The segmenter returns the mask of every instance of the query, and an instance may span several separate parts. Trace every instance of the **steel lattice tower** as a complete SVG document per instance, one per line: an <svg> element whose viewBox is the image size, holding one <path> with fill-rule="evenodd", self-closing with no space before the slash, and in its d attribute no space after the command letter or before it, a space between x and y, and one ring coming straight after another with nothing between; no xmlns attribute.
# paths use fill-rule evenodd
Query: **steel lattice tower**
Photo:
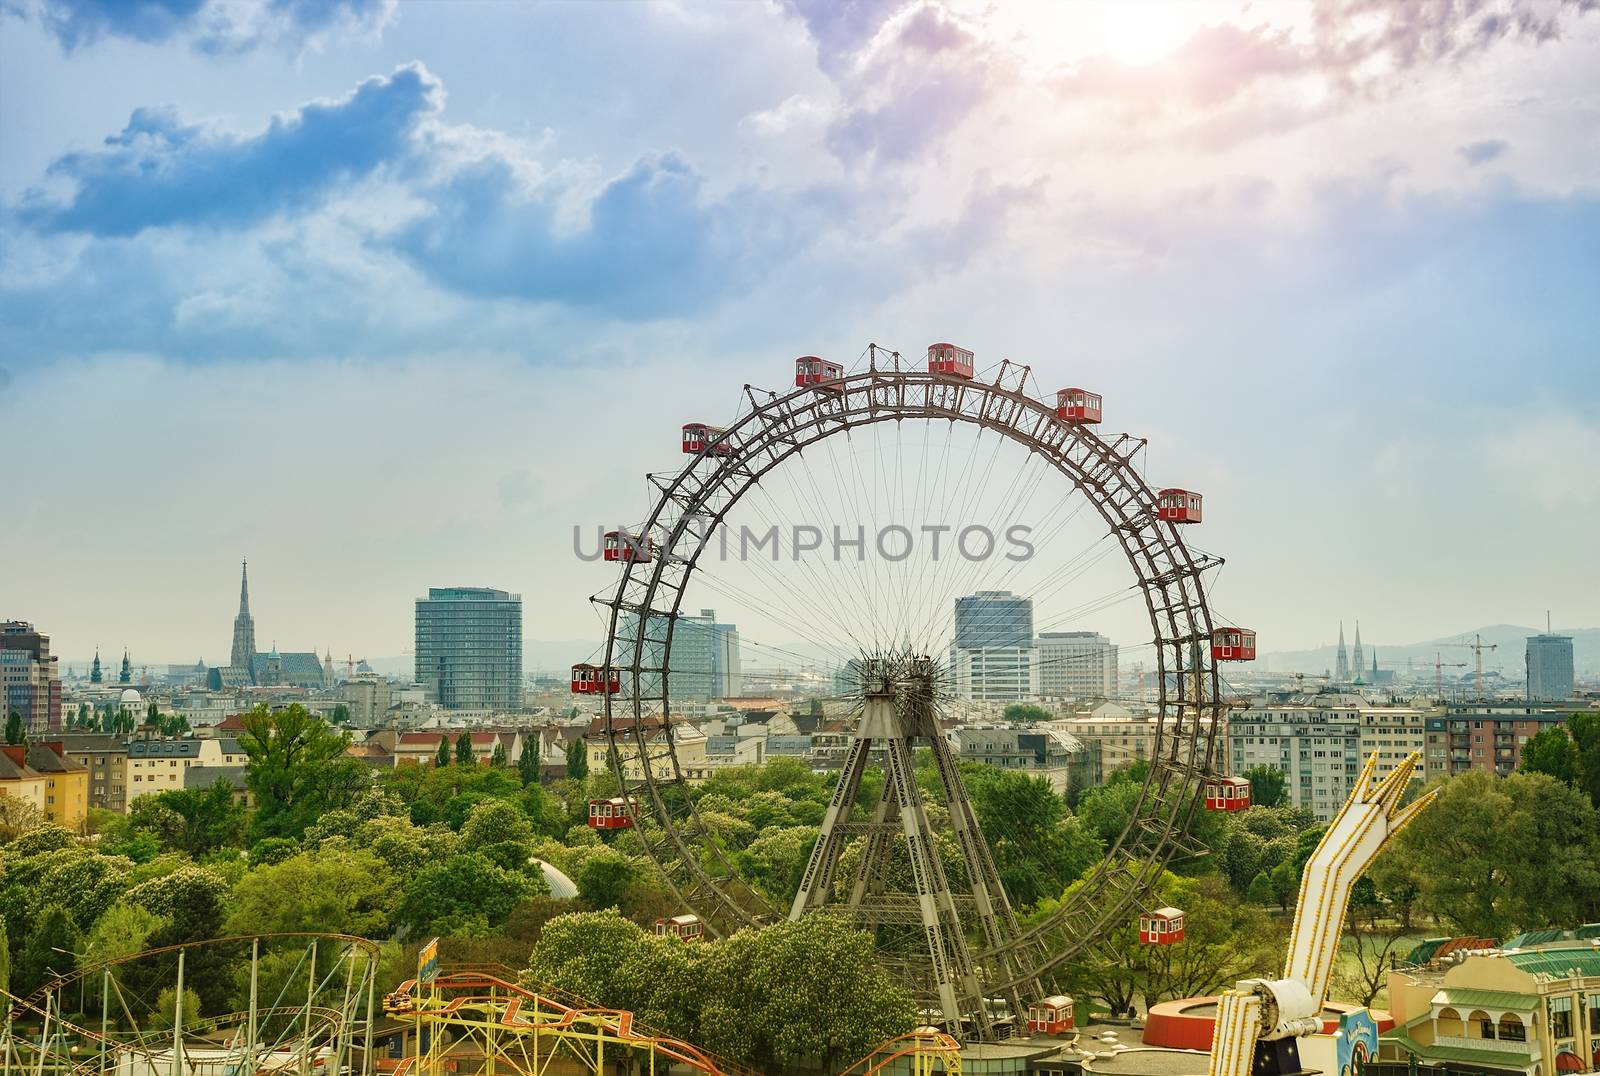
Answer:
<svg viewBox="0 0 1600 1076"><path fill-rule="evenodd" d="M834 903L857 926L874 933L880 949L900 966L902 980L914 988L922 1005L942 1011L947 1030L962 1036L968 1029L981 1039L992 1038L992 1020L967 939L980 937L986 949L1007 950L1021 932L956 768L956 761L938 726L934 702L937 670L930 657L897 655L864 659L860 665L861 718L791 911L791 920ZM939 853L938 837L915 774L914 748L929 746L948 810L948 832L962 853L955 884ZM883 753L884 784L868 820L852 819L873 752ZM1024 968L1008 968L1008 999L1016 1016L1042 992ZM835 878L853 840L861 842L845 877Z"/></svg>

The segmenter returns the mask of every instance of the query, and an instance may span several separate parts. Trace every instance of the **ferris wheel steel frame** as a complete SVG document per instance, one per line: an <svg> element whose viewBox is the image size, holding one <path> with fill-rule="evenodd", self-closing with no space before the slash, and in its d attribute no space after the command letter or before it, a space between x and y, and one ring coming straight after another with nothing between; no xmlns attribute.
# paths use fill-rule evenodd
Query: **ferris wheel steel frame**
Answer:
<svg viewBox="0 0 1600 1076"><path fill-rule="evenodd" d="M1060 421L1051 405L1026 394L1030 368L1004 362L993 381L969 380L903 368L898 354L871 346L869 368L827 384L765 393L743 386L750 407L718 439L732 451L700 453L677 472L647 475L658 494L650 514L635 535L656 542L651 559L625 559L614 591L593 599L611 610L603 664L628 674L622 692L604 696L604 725L612 768L647 853L679 900L700 916L713 936L778 920L782 913L738 877L695 809L677 753L670 704L670 647L684 594L716 530L739 501L768 473L827 437L889 421L917 420L963 422L996 432L1050 463L1095 506L1131 565L1154 631L1158 707L1154 750L1129 823L1090 876L1053 915L996 946L976 949L986 992L1013 992L1097 945L1145 899L1170 860L1205 851L1187 833L1212 765L1222 703L1209 642L1213 627L1201 576L1222 560L1189 551L1176 524L1159 519L1156 496L1133 465L1146 441L1123 433L1108 443L1089 426Z"/></svg>

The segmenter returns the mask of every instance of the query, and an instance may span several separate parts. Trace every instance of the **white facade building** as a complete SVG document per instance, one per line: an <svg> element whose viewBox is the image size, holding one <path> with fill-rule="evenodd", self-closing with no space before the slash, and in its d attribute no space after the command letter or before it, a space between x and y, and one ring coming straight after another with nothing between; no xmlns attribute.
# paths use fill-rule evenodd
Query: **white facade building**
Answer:
<svg viewBox="0 0 1600 1076"><path fill-rule="evenodd" d="M951 677L953 693L959 698L978 701L1011 702L1037 698L1040 693L1038 650L1032 647L970 649L955 647L950 652Z"/></svg>
<svg viewBox="0 0 1600 1076"><path fill-rule="evenodd" d="M1118 677L1117 648L1108 638L1096 632L1044 632L1037 637L1040 694L1047 698L1106 699L1115 697Z"/></svg>

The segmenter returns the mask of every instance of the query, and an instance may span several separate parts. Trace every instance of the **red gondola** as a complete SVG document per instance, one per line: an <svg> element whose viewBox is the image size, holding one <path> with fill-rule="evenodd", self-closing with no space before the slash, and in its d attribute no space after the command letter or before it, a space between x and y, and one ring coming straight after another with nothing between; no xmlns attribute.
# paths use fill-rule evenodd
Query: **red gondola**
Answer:
<svg viewBox="0 0 1600 1076"><path fill-rule="evenodd" d="M1072 424L1099 424L1102 420L1102 396L1080 388L1069 388L1057 391L1057 418Z"/></svg>
<svg viewBox="0 0 1600 1076"><path fill-rule="evenodd" d="M1184 936L1184 913L1179 909L1171 907L1163 907L1139 917L1139 939L1141 943L1165 945L1181 941Z"/></svg>
<svg viewBox="0 0 1600 1076"><path fill-rule="evenodd" d="M1215 628L1212 635L1212 655L1214 660L1223 661L1252 661L1256 659L1256 634L1253 630L1238 628Z"/></svg>
<svg viewBox="0 0 1600 1076"><path fill-rule="evenodd" d="M629 800L623 797L613 797L608 799L597 799L589 801L588 825L593 828L602 830L632 828L634 824L629 808Z"/></svg>
<svg viewBox="0 0 1600 1076"><path fill-rule="evenodd" d="M662 937L675 936L685 941L698 941L704 939L704 925L697 915L689 913L675 916L656 919L654 925L655 934Z"/></svg>
<svg viewBox="0 0 1600 1076"><path fill-rule="evenodd" d="M613 531L605 533L603 558L607 561L632 561L642 563L647 563L653 561L656 548L654 541L648 537L621 531Z"/></svg>
<svg viewBox="0 0 1600 1076"><path fill-rule="evenodd" d="M1248 809L1252 805L1251 788L1249 780L1239 777L1213 777L1207 781L1205 788L1205 806L1208 810L1228 812Z"/></svg>
<svg viewBox="0 0 1600 1076"><path fill-rule="evenodd" d="M1177 488L1161 489L1158 494L1158 518L1163 521L1174 523L1198 523L1202 521L1202 494Z"/></svg>
<svg viewBox="0 0 1600 1076"><path fill-rule="evenodd" d="M1032 1034L1049 1035L1064 1034L1074 1028L1074 1011L1072 998L1062 995L1053 995L1028 1005L1027 1022L1028 1031Z"/></svg>
<svg viewBox="0 0 1600 1076"><path fill-rule="evenodd" d="M732 454L733 444L722 437L726 432L725 428L711 426L703 423L688 423L682 427L682 453L694 455L709 454L723 456Z"/></svg>
<svg viewBox="0 0 1600 1076"><path fill-rule="evenodd" d="M614 666L604 668L591 664L579 663L572 666L571 675L571 692L577 694L613 694L621 691L620 670Z"/></svg>
<svg viewBox="0 0 1600 1076"><path fill-rule="evenodd" d="M928 349L928 372L970 380L974 371L974 353L948 342L932 343Z"/></svg>
<svg viewBox="0 0 1600 1076"><path fill-rule="evenodd" d="M836 392L842 392L842 386L832 383L838 381L844 376L844 370L841 364L808 355L799 357L795 361L795 385L799 387L816 387Z"/></svg>

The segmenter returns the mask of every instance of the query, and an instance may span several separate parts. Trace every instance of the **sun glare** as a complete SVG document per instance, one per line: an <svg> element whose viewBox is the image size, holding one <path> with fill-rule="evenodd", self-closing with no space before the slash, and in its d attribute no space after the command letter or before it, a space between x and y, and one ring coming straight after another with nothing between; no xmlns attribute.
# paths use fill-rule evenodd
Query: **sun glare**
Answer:
<svg viewBox="0 0 1600 1076"><path fill-rule="evenodd" d="M1007 35L1030 65L1045 70L1099 56L1131 64L1150 63L1172 52L1202 26L1227 19L1238 19L1250 6L1237 0L1221 3L1187 0L1087 0L1080 2L1042 1L995 7L992 17L1003 21Z"/></svg>

